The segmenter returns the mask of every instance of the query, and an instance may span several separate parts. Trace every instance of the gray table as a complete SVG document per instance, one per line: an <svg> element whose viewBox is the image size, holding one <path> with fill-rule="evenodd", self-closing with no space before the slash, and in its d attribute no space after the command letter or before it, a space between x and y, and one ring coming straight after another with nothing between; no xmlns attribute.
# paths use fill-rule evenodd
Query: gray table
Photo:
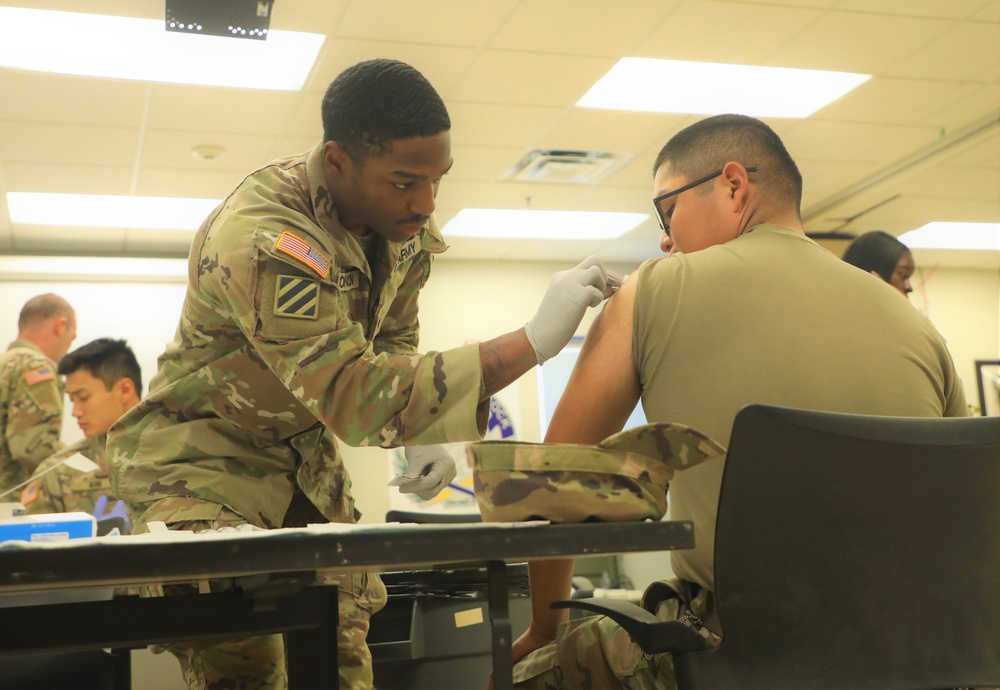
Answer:
<svg viewBox="0 0 1000 690"><path fill-rule="evenodd" d="M0 594L34 598L44 593L68 596L101 587L200 582L205 593L154 599L131 597L73 603L32 602L20 610L31 626L0 626L0 655L67 650L140 647L157 642L178 641L224 635L241 636L280 632L286 633L290 689L337 688L336 654L337 588L312 586L324 573L337 574L360 570L394 570L442 566L487 568L495 689L506 690L512 686L510 655L512 633L507 608L506 563L548 558L693 548L694 540L691 522L665 522L553 525L534 523L431 525L314 526L243 534L184 534L75 540L55 544L27 545L10 542L0 546Z"/></svg>

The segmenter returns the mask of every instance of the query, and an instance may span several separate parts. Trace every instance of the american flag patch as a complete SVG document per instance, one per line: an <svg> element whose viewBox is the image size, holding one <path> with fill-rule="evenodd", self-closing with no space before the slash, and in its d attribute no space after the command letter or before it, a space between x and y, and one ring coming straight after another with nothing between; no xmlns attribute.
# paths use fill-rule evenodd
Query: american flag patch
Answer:
<svg viewBox="0 0 1000 690"><path fill-rule="evenodd" d="M309 266L323 278L328 277L330 261L307 243L291 233L283 232L274 248L295 258Z"/></svg>
<svg viewBox="0 0 1000 690"><path fill-rule="evenodd" d="M24 380L29 386L33 386L41 382L52 380L56 377L54 370L50 366L46 365L28 372L23 375Z"/></svg>
<svg viewBox="0 0 1000 690"><path fill-rule="evenodd" d="M38 498L38 481L31 483L22 490L20 497L20 501L21 505L26 506Z"/></svg>

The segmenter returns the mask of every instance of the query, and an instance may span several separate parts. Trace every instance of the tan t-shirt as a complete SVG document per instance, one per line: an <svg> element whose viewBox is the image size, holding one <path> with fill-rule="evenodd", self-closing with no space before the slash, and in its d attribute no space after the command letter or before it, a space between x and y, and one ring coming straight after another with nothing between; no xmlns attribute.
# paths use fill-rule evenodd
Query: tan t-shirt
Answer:
<svg viewBox="0 0 1000 690"><path fill-rule="evenodd" d="M941 336L909 302L883 281L846 263L801 234L777 225L757 226L735 240L691 254L647 261L640 267L634 309L633 357L642 387L642 404L648 421L684 423L727 446L735 413L745 404L760 403L847 413L926 417L967 416L968 410L959 378ZM670 518L694 521L696 545L694 550L672 552L672 565L677 576L713 589L715 518L724 460L720 458L676 474L669 487Z"/></svg>

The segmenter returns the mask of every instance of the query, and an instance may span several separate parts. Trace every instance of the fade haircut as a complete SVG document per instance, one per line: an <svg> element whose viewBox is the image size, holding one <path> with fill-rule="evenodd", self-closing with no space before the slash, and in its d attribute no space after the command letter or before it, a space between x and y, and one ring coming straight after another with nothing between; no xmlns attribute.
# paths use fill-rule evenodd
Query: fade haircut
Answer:
<svg viewBox="0 0 1000 690"><path fill-rule="evenodd" d="M140 368L134 353L124 340L116 340L108 338L102 338L93 341L69 353L59 362L58 373L65 376L82 369L87 371L95 378L101 380L107 390L111 390L112 386L123 378L128 378L133 382L137 395L141 396L142 385Z"/></svg>
<svg viewBox="0 0 1000 690"><path fill-rule="evenodd" d="M21 331L53 318L66 316L72 322L75 318L75 312L66 300L53 293L47 293L29 299L22 308L18 321L18 329Z"/></svg>
<svg viewBox="0 0 1000 690"><path fill-rule="evenodd" d="M393 141L413 137L434 135L449 130L451 126L449 115L441 97L425 77L413 67L400 61L388 59L375 59L356 64L340 73L329 86L323 99L321 107L325 141L336 141L358 164L371 155L379 155L387 151Z"/></svg>
<svg viewBox="0 0 1000 690"><path fill-rule="evenodd" d="M751 177L761 188L766 195L784 203L793 205L796 214L800 213L802 190L802 175L779 137L769 126L756 118L733 114L725 114L707 118L685 128L671 138L660 151L653 168L653 175L665 164L674 175L693 180L723 168L727 162L736 161L748 167L755 166L760 170Z"/></svg>
<svg viewBox="0 0 1000 690"><path fill-rule="evenodd" d="M882 231L871 231L858 236L847 248L842 256L843 260L867 272L875 271L886 283L891 282L897 264L900 258L911 253L908 247L894 236Z"/></svg>

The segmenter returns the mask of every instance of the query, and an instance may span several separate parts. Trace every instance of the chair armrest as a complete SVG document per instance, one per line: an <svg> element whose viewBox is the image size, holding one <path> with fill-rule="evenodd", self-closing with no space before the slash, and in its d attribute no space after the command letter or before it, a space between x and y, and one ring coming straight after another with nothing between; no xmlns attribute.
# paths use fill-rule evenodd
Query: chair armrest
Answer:
<svg viewBox="0 0 1000 690"><path fill-rule="evenodd" d="M674 653L708 650L710 647L705 640L689 627L677 621L660 621L656 616L639 606L625 600L606 598L590 598L573 600L552 602L551 609L576 608L590 611L607 616L623 628L645 653L650 654L667 652Z"/></svg>

